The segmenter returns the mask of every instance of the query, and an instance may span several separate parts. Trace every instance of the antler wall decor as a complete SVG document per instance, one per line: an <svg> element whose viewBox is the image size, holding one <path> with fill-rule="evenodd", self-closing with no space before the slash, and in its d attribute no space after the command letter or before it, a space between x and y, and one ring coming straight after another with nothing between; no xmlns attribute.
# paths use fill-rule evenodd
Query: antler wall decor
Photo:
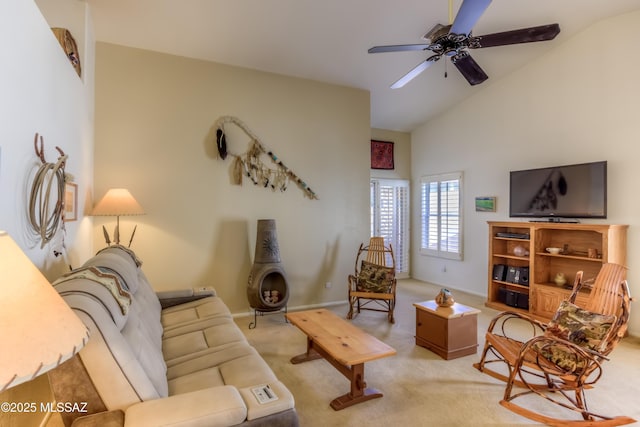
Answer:
<svg viewBox="0 0 640 427"><path fill-rule="evenodd" d="M216 134L216 143L220 157L224 160L229 155L235 157L234 170L234 179L236 184L241 185L244 176L249 178L254 184L275 190L285 191L292 180L302 191L307 198L318 199L316 193L299 177L282 162L272 151L267 149L258 139L256 135L238 118L231 116L222 116L215 122ZM228 152L224 126L230 123L236 125L248 135L251 140L249 148L245 153L238 155ZM271 168L260 159L262 154L268 155L275 167Z"/></svg>

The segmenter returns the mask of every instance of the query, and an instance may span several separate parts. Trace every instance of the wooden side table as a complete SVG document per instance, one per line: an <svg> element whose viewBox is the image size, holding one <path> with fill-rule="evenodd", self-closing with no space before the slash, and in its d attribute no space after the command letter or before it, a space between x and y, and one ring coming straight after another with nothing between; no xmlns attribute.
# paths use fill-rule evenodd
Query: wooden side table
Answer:
<svg viewBox="0 0 640 427"><path fill-rule="evenodd" d="M481 311L475 308L456 303L450 307L439 307L434 300L412 304L416 307L416 345L422 346L437 354L444 359L448 360L476 353L478 345L477 340L477 316Z"/></svg>

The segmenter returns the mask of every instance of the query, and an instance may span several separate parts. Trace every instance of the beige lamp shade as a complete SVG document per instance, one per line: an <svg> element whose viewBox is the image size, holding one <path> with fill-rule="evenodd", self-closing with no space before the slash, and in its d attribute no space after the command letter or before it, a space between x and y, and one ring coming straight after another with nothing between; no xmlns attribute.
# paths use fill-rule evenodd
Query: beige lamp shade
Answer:
<svg viewBox="0 0 640 427"><path fill-rule="evenodd" d="M120 245L119 216L140 215L145 214L144 210L127 189L121 188L115 188L107 191L105 195L95 206L92 213L93 216L117 216L117 221L114 233L114 242ZM107 244L111 244L110 236L103 225L103 230ZM135 234L135 228L129 243L129 246Z"/></svg>
<svg viewBox="0 0 640 427"><path fill-rule="evenodd" d="M0 392L6 389L30 380L56 367L76 354L85 345L90 335L86 327L37 268L8 234L0 229Z"/></svg>
<svg viewBox="0 0 640 427"><path fill-rule="evenodd" d="M127 189L121 188L115 188L107 191L105 195L95 206L92 212L92 216L117 216L140 215L145 214L144 210Z"/></svg>

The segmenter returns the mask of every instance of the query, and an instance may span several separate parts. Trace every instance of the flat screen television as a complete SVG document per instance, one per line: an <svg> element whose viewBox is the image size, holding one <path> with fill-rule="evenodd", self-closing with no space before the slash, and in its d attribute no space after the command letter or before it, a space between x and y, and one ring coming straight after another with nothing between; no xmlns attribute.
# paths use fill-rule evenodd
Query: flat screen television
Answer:
<svg viewBox="0 0 640 427"><path fill-rule="evenodd" d="M544 218L550 220L565 218L607 218L607 161L587 163L534 169L515 171L510 171L510 217Z"/></svg>

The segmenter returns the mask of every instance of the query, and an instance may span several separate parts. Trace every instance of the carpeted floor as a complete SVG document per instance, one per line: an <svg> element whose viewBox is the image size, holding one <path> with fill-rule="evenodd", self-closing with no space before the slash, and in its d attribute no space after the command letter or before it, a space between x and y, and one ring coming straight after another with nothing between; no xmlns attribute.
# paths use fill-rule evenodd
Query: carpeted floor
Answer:
<svg viewBox="0 0 640 427"><path fill-rule="evenodd" d="M331 400L349 391L349 381L325 360L317 360L294 365L289 362L290 358L306 351L306 337L295 327L285 322L283 314L272 314L259 317L256 329L247 328L253 317L239 317L235 320L247 337L293 394L302 427L329 426L427 426L448 427L471 426L520 426L537 424L515 414L499 405L504 389L503 384L477 371L471 365L478 360L479 354L446 361L428 350L415 344L415 309L412 303L433 299L440 288L421 282L408 279L399 281L395 325L388 324L385 313L364 311L352 321L357 326L395 348L398 355L366 363L365 376L368 386L379 389L385 396L335 412L329 405ZM593 390L588 391L587 398L591 408L607 415L626 415L640 420L640 339L626 338L612 354L612 360L605 364L604 375ZM482 310L478 318L478 342L482 348L486 327L497 312L485 307L483 298L453 290L456 301ZM345 304L329 307L338 315L345 316L349 306ZM544 408L548 406L538 398L533 404Z"/></svg>

